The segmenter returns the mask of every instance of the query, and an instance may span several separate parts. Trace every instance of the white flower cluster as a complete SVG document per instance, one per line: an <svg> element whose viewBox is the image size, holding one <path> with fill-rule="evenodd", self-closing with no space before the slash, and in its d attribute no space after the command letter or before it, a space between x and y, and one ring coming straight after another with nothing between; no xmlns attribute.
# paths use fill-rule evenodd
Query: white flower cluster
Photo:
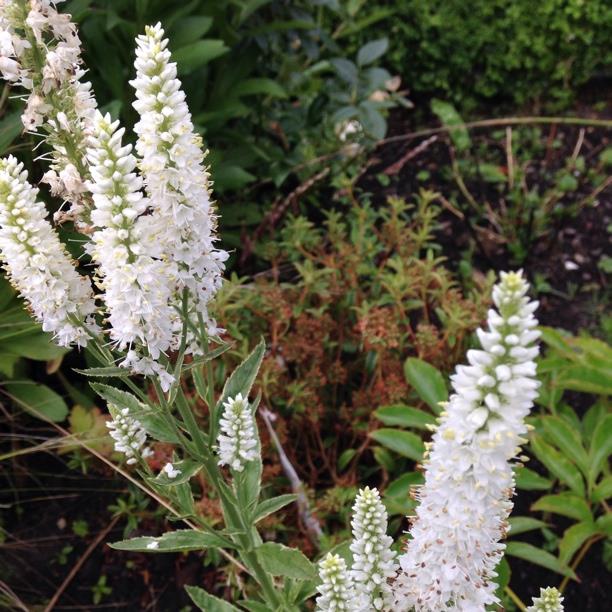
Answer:
<svg viewBox="0 0 612 612"><path fill-rule="evenodd" d="M533 314L538 304L525 297L529 286L520 273L502 273L501 282L493 289L493 300L499 312L491 309L488 314L489 331L478 330L478 334L483 350L468 350L469 366L458 366L452 381L455 392L451 397L432 442L425 472L425 483L418 492L420 502L412 526L406 552L400 558L401 570L394 586L395 602L394 610L441 612L447 610L482 611L487 605L496 603L494 573L505 546L499 540L505 536L514 483L511 461L518 453L526 430L525 419L537 394L536 366L534 362L539 350L534 344L539 335Z"/></svg>
<svg viewBox="0 0 612 612"><path fill-rule="evenodd" d="M178 314L171 304L175 265L150 256L156 241L150 223L150 216L144 214L149 204L141 192L142 180L134 171L137 163L129 145L122 146L123 128L118 129L119 121L112 122L110 116L97 113L88 154L91 165L91 179L89 187L93 195L94 208L90 217L95 228L89 250L95 262L99 264L100 287L103 291L110 325L110 337L122 351L131 346L144 347L153 361L169 349L173 338L172 329ZM131 357L127 364L136 369L137 356ZM166 388L173 377L162 377Z"/></svg>
<svg viewBox="0 0 612 612"><path fill-rule="evenodd" d="M224 409L220 422L220 428L221 432L218 437L218 443L217 452L219 456L219 465L229 465L235 472L242 472L246 463L257 459L259 452L253 414L247 400L240 393L233 398L229 398L223 405Z"/></svg>
<svg viewBox="0 0 612 612"><path fill-rule="evenodd" d="M0 71L6 80L21 86L30 92L22 119L26 130L35 131L42 127L46 139L53 149L51 155L51 169L42 179L50 185L52 193L61 197L71 203L70 215L77 220L88 206L89 201L85 181L88 176L86 158L86 145L96 105L89 82L81 81L85 71L81 68L80 42L75 25L70 22L70 16L58 12L51 0L0 0Z"/></svg>
<svg viewBox="0 0 612 612"><path fill-rule="evenodd" d="M345 561L336 555L329 554L319 563L321 584L317 587L320 595L317 599L317 610L324 612L343 610L354 612L372 612L389 609L392 597L392 592L388 580L396 575L397 568L395 553L391 550L392 538L387 535L387 514L377 489L367 487L359 491L353 507L352 530L353 538L350 548L353 554L353 562L351 570L347 571Z"/></svg>
<svg viewBox="0 0 612 612"><path fill-rule="evenodd" d="M339 555L328 553L326 557L319 563L319 575L322 582L318 587L320 594L316 601L316 610L319 612L355 612L355 594L353 586L347 570L346 563Z"/></svg>
<svg viewBox="0 0 612 612"><path fill-rule="evenodd" d="M562 597L557 589L553 587L549 587L547 588L540 588L540 597L534 597L532 605L527 608L527 612L564 612L564 607L562 603L564 598Z"/></svg>
<svg viewBox="0 0 612 612"><path fill-rule="evenodd" d="M136 62L136 79L131 82L136 92L134 107L141 117L134 129L138 136L136 149L141 159L140 166L158 230L158 245L177 266L175 293L175 305L180 308L184 289L189 289L189 316L197 328L201 319L211 336L220 332L208 314L207 305L220 286L227 253L215 248L216 234L216 220L211 203L208 176L204 163L201 137L195 133L175 64L171 59L163 29L158 25L146 28L146 34L137 38ZM191 352L200 352L195 341L190 348ZM178 336L182 331L178 328L174 331Z"/></svg>
<svg viewBox="0 0 612 612"><path fill-rule="evenodd" d="M36 319L41 323L44 330L53 333L58 344L67 346L73 343L84 347L88 341L87 326L92 333L96 331L93 314L96 310L91 286L87 278L78 274L70 257L46 218L46 210L42 202L36 200L38 191L27 182L27 173L12 155L0 160L0 248L7 272L13 285L27 301Z"/></svg>
<svg viewBox="0 0 612 612"><path fill-rule="evenodd" d="M167 462L162 469L162 473L163 473L170 479L174 479L178 477L182 473L180 469L175 468L171 462Z"/></svg>
<svg viewBox="0 0 612 612"><path fill-rule="evenodd" d="M120 409L109 403L108 408L113 418L105 424L110 431L110 435L115 441L114 447L116 451L125 454L127 459L126 463L130 465L137 463L139 458L146 458L152 454L151 450L145 446L147 438L146 432L138 420L129 416L129 408L124 408Z"/></svg>

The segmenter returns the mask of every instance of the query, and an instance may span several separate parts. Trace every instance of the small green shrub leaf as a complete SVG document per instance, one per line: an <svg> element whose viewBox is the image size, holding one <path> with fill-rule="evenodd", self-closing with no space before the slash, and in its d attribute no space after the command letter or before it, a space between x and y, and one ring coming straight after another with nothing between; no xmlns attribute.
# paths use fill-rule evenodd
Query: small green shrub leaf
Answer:
<svg viewBox="0 0 612 612"><path fill-rule="evenodd" d="M389 405L377 409L374 413L377 418L386 425L392 426L411 427L421 429L427 429L428 425L435 424L435 417L429 413L423 411L409 406L401 405Z"/></svg>
<svg viewBox="0 0 612 612"><path fill-rule="evenodd" d="M435 367L428 363L417 358L408 358L404 364L404 372L407 382L414 388L421 399L427 403L437 415L443 410L439 402L445 402L448 397L447 389L443 376Z"/></svg>
<svg viewBox="0 0 612 612"><path fill-rule="evenodd" d="M387 51L389 43L388 38L382 38L377 40L371 41L362 46L359 51L357 57L357 62L359 66L365 66L371 64L383 55Z"/></svg>
<svg viewBox="0 0 612 612"><path fill-rule="evenodd" d="M405 431L388 428L383 428L370 433L370 437L386 447L396 452L401 455L417 461L421 461L424 451L424 446L421 438L413 433Z"/></svg>

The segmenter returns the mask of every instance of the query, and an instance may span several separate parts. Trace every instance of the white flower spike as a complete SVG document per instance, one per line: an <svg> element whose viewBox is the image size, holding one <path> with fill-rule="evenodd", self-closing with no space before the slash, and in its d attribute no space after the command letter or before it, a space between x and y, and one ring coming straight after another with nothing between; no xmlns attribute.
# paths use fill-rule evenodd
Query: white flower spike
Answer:
<svg viewBox="0 0 612 612"><path fill-rule="evenodd" d="M549 587L547 588L540 588L540 597L534 597L532 605L527 608L527 612L564 612L564 607L562 603L564 598L562 597L557 589L553 587Z"/></svg>
<svg viewBox="0 0 612 612"><path fill-rule="evenodd" d="M145 458L151 455L151 450L145 446L147 438L146 432L139 421L129 415L129 408L120 409L113 405L109 404L108 407L112 417L106 424L111 436L115 441L114 447L116 451L124 454L127 459L126 463L130 465L137 463L140 458Z"/></svg>
<svg viewBox="0 0 612 612"><path fill-rule="evenodd" d="M88 340L87 329L94 334L97 330L93 317L96 307L89 279L78 274L65 248L46 217L47 212L42 202L36 200L38 191L27 182L27 171L12 155L0 160L0 249L10 281L28 303L36 319L42 324L43 330L54 334L56 342L62 346L76 345L85 346Z"/></svg>
<svg viewBox="0 0 612 612"><path fill-rule="evenodd" d="M350 573L355 589L359 610L370 611L387 609L390 603L391 589L387 581L396 575L397 565L395 561L395 553L390 549L393 541L387 534L387 514L377 489L364 488L358 493L353 509L352 527L353 541L350 548L353 553L353 565Z"/></svg>
<svg viewBox="0 0 612 612"><path fill-rule="evenodd" d="M499 541L505 536L514 486L514 479L511 461L516 455L527 429L524 420L533 405L539 384L535 377L538 348L534 344L539 336L533 314L538 304L525 297L529 286L520 273L501 273L501 282L493 289L493 300L498 310L488 312L488 331L477 330L482 349L468 351L469 366L458 366L452 381L454 390L433 440L425 471L425 483L418 492L420 502L413 520L406 552L400 558L401 569L394 586L395 604L393 609L398 611L441 612L449 610L484 611L486 606L496 603L494 575L505 546Z"/></svg>
<svg viewBox="0 0 612 612"><path fill-rule="evenodd" d="M320 594L316 601L316 608L317 612L357 612L357 608L355 598L355 592L344 560L338 555L328 553L326 557L319 563L319 575L322 583L317 587Z"/></svg>
<svg viewBox="0 0 612 612"><path fill-rule="evenodd" d="M238 394L223 404L224 409L220 423L221 432L218 437L218 445L219 465L227 465L237 472L243 471L246 463L257 459L259 451L255 429L254 417L248 402L242 395Z"/></svg>

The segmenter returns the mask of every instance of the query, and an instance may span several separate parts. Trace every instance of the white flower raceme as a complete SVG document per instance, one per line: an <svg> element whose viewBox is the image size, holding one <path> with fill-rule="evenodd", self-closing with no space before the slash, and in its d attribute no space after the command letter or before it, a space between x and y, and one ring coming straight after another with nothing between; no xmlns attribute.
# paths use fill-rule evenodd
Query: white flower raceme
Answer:
<svg viewBox="0 0 612 612"><path fill-rule="evenodd" d="M253 414L247 400L240 393L233 398L229 398L223 405L224 410L220 422L221 432L218 437L218 445L217 452L219 456L219 465L229 465L234 471L239 472L243 470L247 462L257 459L258 455L258 447Z"/></svg>
<svg viewBox="0 0 612 612"><path fill-rule="evenodd" d="M114 447L116 451L124 454L127 459L126 463L131 465L137 463L139 458L145 458L152 454L150 449L145 446L147 438L146 432L139 421L129 415L129 408L120 409L110 403L108 407L112 417L106 424L111 436L115 441Z"/></svg>
<svg viewBox="0 0 612 612"><path fill-rule="evenodd" d="M0 160L0 250L11 282L25 299L45 331L53 333L57 342L64 347L73 344L85 346L88 340L87 327L92 333L97 330L92 316L96 309L89 279L78 274L70 257L46 217L47 212L42 202L36 200L38 191L27 182L27 173L12 155Z"/></svg>
<svg viewBox="0 0 612 612"><path fill-rule="evenodd" d="M525 297L529 286L520 273L502 273L501 282L493 289L493 300L499 312L490 309L488 316L489 331L478 330L478 334L483 350L468 350L469 366L458 366L452 381L455 393L451 396L431 445L425 472L425 483L418 492L420 502L413 520L406 552L400 558L401 569L394 587L395 611L440 612L451 610L470 612L484 611L486 606L496 602L494 572L505 547L500 541L505 535L514 483L511 461L516 455L526 430L525 419L537 394L536 366L534 360L539 351L534 343L539 336L533 314L538 304Z"/></svg>
<svg viewBox="0 0 612 612"><path fill-rule="evenodd" d="M155 237L151 232L148 215L142 215L147 209L147 202L141 192L142 180L135 174L136 160L131 153L131 145L122 146L123 128L118 129L119 121L112 122L109 115L104 117L98 113L94 125L88 156L91 166L91 181L89 186L93 196L94 207L90 219L95 229L89 250L95 262L99 264L100 284L108 312L111 338L121 350L131 347L139 348L154 360L169 349L172 339L172 325L179 315L170 302L173 294L174 264L153 258L149 253ZM155 370L164 369L160 367L150 366ZM134 365L130 359L127 366Z"/></svg>
<svg viewBox="0 0 612 612"><path fill-rule="evenodd" d="M563 612L564 608L562 603L564 598L562 597L557 589L553 587L546 588L540 588L540 597L534 597L532 605L527 608L527 612Z"/></svg>
<svg viewBox="0 0 612 612"><path fill-rule="evenodd" d="M357 612L355 597L355 592L344 560L338 555L328 553L326 557L319 563L319 572L321 583L317 588L320 594L316 601L316 610L319 612Z"/></svg>
<svg viewBox="0 0 612 612"><path fill-rule="evenodd" d="M96 106L89 83L82 80L84 72L80 55L80 43L75 26L68 15L58 13L53 3L48 0L0 0L0 70L6 80L17 84L29 91L22 119L27 130L41 133L51 147L51 169L42 179L50 185L52 193L71 203L70 217L76 218L88 208L89 198L85 185L88 174L86 159L86 145Z"/></svg>
<svg viewBox="0 0 612 612"><path fill-rule="evenodd" d="M391 593L391 589L388 583L388 579L396 575L397 565L395 561L395 553L390 549L393 541L387 534L387 514L377 489L366 488L359 491L353 509L352 527L353 541L350 547L353 554L353 563L351 573L360 611L383 610L388 603Z"/></svg>
<svg viewBox="0 0 612 612"><path fill-rule="evenodd" d="M141 118L134 128L138 136L136 150L141 159L140 165L159 234L158 243L162 253L177 264L176 303L180 307L184 289L189 289L189 315L195 326L202 320L209 335L216 335L219 330L208 314L207 305L220 286L227 253L215 248L216 234L216 220L212 206L201 138L195 132L177 73L176 64L172 62L163 29L158 25L146 28L145 34L138 37L135 63L136 77L132 82L137 97L134 106ZM198 352L198 346L191 334L189 351ZM175 331L178 340L181 331L178 327Z"/></svg>

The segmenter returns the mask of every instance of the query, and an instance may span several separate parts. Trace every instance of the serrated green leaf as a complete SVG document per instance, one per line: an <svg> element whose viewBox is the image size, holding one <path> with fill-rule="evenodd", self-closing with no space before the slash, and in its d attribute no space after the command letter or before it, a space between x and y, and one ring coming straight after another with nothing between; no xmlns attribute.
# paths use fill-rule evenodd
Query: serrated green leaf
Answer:
<svg viewBox="0 0 612 612"><path fill-rule="evenodd" d="M255 549L257 557L264 570L274 576L284 576L300 580L317 580L317 572L315 567L305 556L301 551L273 542L266 542Z"/></svg>
<svg viewBox="0 0 612 612"><path fill-rule="evenodd" d="M408 358L404 364L404 373L407 381L416 391L420 398L428 404L437 415L443 410L439 402L444 402L448 399L448 394L444 378L440 372L432 365L422 360L415 358Z"/></svg>
<svg viewBox="0 0 612 612"><path fill-rule="evenodd" d="M412 427L420 429L428 429L428 425L435 424L435 416L413 407L402 405L391 405L378 408L374 413L377 418L386 425L393 426L408 427Z"/></svg>
<svg viewBox="0 0 612 612"><path fill-rule="evenodd" d="M509 536L515 536L522 533L542 528L548 526L545 522L531 517L521 516L514 516L507 519L510 526Z"/></svg>
<svg viewBox="0 0 612 612"><path fill-rule="evenodd" d="M548 490L553 486L553 482L549 479L545 478L528 468L524 467L518 467L515 471L516 488L524 490Z"/></svg>
<svg viewBox="0 0 612 612"><path fill-rule="evenodd" d="M563 493L544 496L537 500L531 507L532 510L555 513L581 521L590 522L592 519L592 514L587 502L581 497L572 493L565 492Z"/></svg>
<svg viewBox="0 0 612 612"><path fill-rule="evenodd" d="M590 522L577 523L566 529L559 543L559 558L562 563L567 564L570 562L574 554L582 545L585 541L598 532L596 525Z"/></svg>
<svg viewBox="0 0 612 612"><path fill-rule="evenodd" d="M185 589L194 603L202 612L240 612L240 610L228 602L220 599L208 593L199 587L195 586L186 586Z"/></svg>
<svg viewBox="0 0 612 612"><path fill-rule="evenodd" d="M411 432L387 428L383 428L370 433L370 437L386 447L396 452L401 455L417 461L421 461L424 451L424 446L420 437Z"/></svg>
<svg viewBox="0 0 612 612"><path fill-rule="evenodd" d="M522 559L549 569L564 576L568 576L576 580L577 578L573 570L551 554L530 544L523 542L511 541L506 544L506 555L513 556Z"/></svg>
<svg viewBox="0 0 612 612"><path fill-rule="evenodd" d="M253 523L257 523L264 518L276 512L297 499L297 495L293 494L286 494L265 500L259 503L255 511L253 519Z"/></svg>
<svg viewBox="0 0 612 612"><path fill-rule="evenodd" d="M193 530L176 530L164 534L158 537L149 537L143 536L108 544L110 547L118 550L151 553L184 552L194 550L204 550L208 548L234 548L233 543L228 539L218 534L206 533Z"/></svg>
<svg viewBox="0 0 612 612"><path fill-rule="evenodd" d="M531 442L531 447L537 458L545 465L548 470L580 496L583 496L585 492L584 481L579 471L573 464L554 448L546 443L539 437L534 437Z"/></svg>

